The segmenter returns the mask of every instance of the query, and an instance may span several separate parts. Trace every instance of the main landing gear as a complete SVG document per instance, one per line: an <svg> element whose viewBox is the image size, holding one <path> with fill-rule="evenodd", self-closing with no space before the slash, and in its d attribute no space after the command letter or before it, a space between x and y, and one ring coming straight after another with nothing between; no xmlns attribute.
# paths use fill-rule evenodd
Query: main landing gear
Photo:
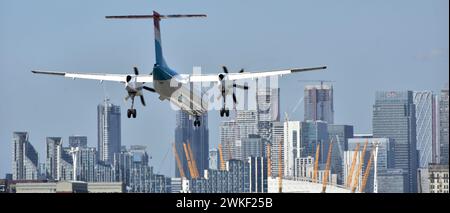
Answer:
<svg viewBox="0 0 450 213"><path fill-rule="evenodd" d="M220 111L220 116L223 117L224 117L224 115L227 117L229 117L230 112L229 109L222 108Z"/></svg>
<svg viewBox="0 0 450 213"><path fill-rule="evenodd" d="M199 116L195 116L194 125L194 127L200 127L201 123L199 119Z"/></svg>

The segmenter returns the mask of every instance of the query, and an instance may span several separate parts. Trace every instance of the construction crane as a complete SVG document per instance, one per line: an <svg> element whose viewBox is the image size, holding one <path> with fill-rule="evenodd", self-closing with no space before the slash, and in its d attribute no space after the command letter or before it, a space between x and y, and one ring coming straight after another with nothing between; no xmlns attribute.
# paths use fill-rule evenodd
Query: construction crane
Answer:
<svg viewBox="0 0 450 213"><path fill-rule="evenodd" d="M374 150L372 149L370 157L365 170L362 182L360 189L361 194L365 189L366 184L368 179L368 177L370 173L371 166L373 157L374 157Z"/></svg>
<svg viewBox="0 0 450 213"><path fill-rule="evenodd" d="M326 191L326 186L328 181L328 177L331 172L330 169L331 159L333 144L333 140L331 140L329 147L327 158L325 172L322 182L323 184L322 189L322 193L325 193Z"/></svg>
<svg viewBox="0 0 450 213"><path fill-rule="evenodd" d="M183 146L185 153L188 165L188 167L190 172L191 178L196 178L194 169L193 168L192 163L190 157L190 156L186 143L183 143Z"/></svg>
<svg viewBox="0 0 450 213"><path fill-rule="evenodd" d="M187 146L190 156L190 157L192 164L195 174L196 177L198 178L200 176L199 173L195 158L194 156L189 142L187 142Z"/></svg>
<svg viewBox="0 0 450 213"><path fill-rule="evenodd" d="M319 161L320 147L320 143L317 143L315 158L314 160L315 160L314 164L313 175L312 179L315 184L317 182L318 174L318 165Z"/></svg>
<svg viewBox="0 0 450 213"><path fill-rule="evenodd" d="M351 184L353 179L352 179L356 163L356 161L358 153L360 146L359 142L356 146L355 150L353 154L351 165L350 171L349 172L347 176L347 180L346 185L349 189L350 188L352 184Z"/></svg>
<svg viewBox="0 0 450 213"><path fill-rule="evenodd" d="M368 140L366 140L366 141L363 148L361 155L360 160L356 174L354 178L354 182L352 188L352 192L355 192L358 185L359 180L359 176L360 176L362 171L362 167L364 163L364 159L366 150L368 144Z"/></svg>
<svg viewBox="0 0 450 213"><path fill-rule="evenodd" d="M223 157L222 144L219 144L218 147L219 152L220 166L220 170L225 170L225 162Z"/></svg>
<svg viewBox="0 0 450 213"><path fill-rule="evenodd" d="M267 165L268 177L271 177L272 176L271 161L271 144L269 143L267 143L266 151Z"/></svg>
<svg viewBox="0 0 450 213"><path fill-rule="evenodd" d="M175 144L173 142L173 150L175 157L178 169L181 177L184 178L186 177L184 171L183 167L181 163L181 161L179 157L178 152L177 152Z"/></svg>

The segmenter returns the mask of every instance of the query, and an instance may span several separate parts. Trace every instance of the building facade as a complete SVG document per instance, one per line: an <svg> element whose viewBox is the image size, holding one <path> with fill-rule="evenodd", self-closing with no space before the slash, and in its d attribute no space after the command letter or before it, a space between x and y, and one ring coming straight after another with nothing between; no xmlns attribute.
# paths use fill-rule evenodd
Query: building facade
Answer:
<svg viewBox="0 0 450 213"><path fill-rule="evenodd" d="M417 149L419 152L419 168L427 168L429 163L435 163L437 159L436 154L438 139L437 127L438 117L438 108L437 99L433 92L429 91L413 91L416 116L416 127L417 145Z"/></svg>
<svg viewBox="0 0 450 213"><path fill-rule="evenodd" d="M75 147L86 148L87 146L87 136L69 136L69 147Z"/></svg>
<svg viewBox="0 0 450 213"><path fill-rule="evenodd" d="M395 169L402 169L407 173L408 181L408 186L405 190L405 192L417 193L417 162L418 152L416 146L416 119L415 106L413 102L413 91L389 91L385 92L377 92L375 103L373 106L373 119L372 123L373 129L373 136L380 138L390 138L394 140Z"/></svg>
<svg viewBox="0 0 450 213"><path fill-rule="evenodd" d="M191 149L200 175L201 177L203 175L203 171L209 167L209 161L208 163L209 153L209 139L208 118L208 114L206 113L202 115L199 119L201 123L201 127L194 127L193 125L194 119L186 113L180 110L176 112L175 144L176 150L186 175L189 179L191 175L188 168L188 162L186 158L186 153L185 153L183 144L190 144ZM180 177L180 174L177 165L175 165L175 177Z"/></svg>
<svg viewBox="0 0 450 213"><path fill-rule="evenodd" d="M13 150L12 151L12 180L37 180L39 174L38 169L39 165L38 158L38 154L34 147L31 144L28 139L29 136L27 132L13 132L12 146Z"/></svg>
<svg viewBox="0 0 450 213"><path fill-rule="evenodd" d="M119 153L121 146L121 117L120 106L115 105L109 102L109 99L106 98L103 103L98 105L97 110L98 115L97 119L98 123L98 154L97 159L107 164L111 164L113 159L114 153Z"/></svg>
<svg viewBox="0 0 450 213"><path fill-rule="evenodd" d="M300 122L298 121L286 121L288 122L284 122L283 147L283 153L284 157L283 164L284 162L283 168L285 178L286 177L293 177L294 175L294 165L295 159L301 157L301 146L300 133L301 135L300 128Z"/></svg>
<svg viewBox="0 0 450 213"><path fill-rule="evenodd" d="M440 143L440 164L448 165L449 163L449 94L448 83L446 87L446 88L442 89L441 92L439 106L439 113Z"/></svg>
<svg viewBox="0 0 450 213"><path fill-rule="evenodd" d="M348 146L347 146L349 138L353 138L354 135L353 126L349 125L327 124L328 135L329 141L333 141L334 145L333 146L331 164L331 172L337 175L338 181L337 179L338 184L343 184L343 165L342 163L344 159L344 154L345 150L348 150Z"/></svg>
<svg viewBox="0 0 450 213"><path fill-rule="evenodd" d="M333 87L330 85L326 85L320 84L322 85L309 85L305 86L304 95L304 102L305 106L304 117L304 121L312 120L313 122L318 120L326 122L329 124L334 124L334 117L333 94Z"/></svg>
<svg viewBox="0 0 450 213"><path fill-rule="evenodd" d="M373 155L371 168L370 169L368 179L365 188L362 190L365 192L374 192L375 172L375 168L377 168L377 174L385 170L394 168L394 140L387 138L349 138L348 141L348 151L345 151L343 162L343 167L344 169L343 184L348 185L347 181L351 168L353 157L356 150L357 144L359 144L359 149L357 153L357 157L356 161L355 168L358 168L360 164L360 160L362 156L362 151L367 141L366 153L365 151L361 172L356 171L357 169L354 170L352 176L352 186L356 184L358 192L360 190L362 183L364 172L366 171L368 162L372 155ZM386 183L383 183L378 182L376 186L381 187L379 186ZM379 149L375 150L376 146Z"/></svg>

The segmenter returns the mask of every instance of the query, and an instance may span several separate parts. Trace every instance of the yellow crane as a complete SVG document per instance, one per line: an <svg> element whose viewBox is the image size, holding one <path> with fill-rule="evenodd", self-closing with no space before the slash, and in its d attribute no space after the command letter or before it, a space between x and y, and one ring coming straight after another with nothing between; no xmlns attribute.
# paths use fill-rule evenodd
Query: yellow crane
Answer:
<svg viewBox="0 0 450 213"><path fill-rule="evenodd" d="M219 152L220 166L220 170L225 170L225 162L223 156L222 144L219 144L218 147Z"/></svg>
<svg viewBox="0 0 450 213"><path fill-rule="evenodd" d="M331 172L330 170L331 158L333 145L333 141L331 140L329 147L327 158L325 172L322 182L323 184L322 189L322 193L325 193L326 191L326 187L328 180L329 173Z"/></svg>
<svg viewBox="0 0 450 213"><path fill-rule="evenodd" d="M354 179L352 179L356 163L357 156L360 146L359 142L356 146L355 150L353 154L351 165L350 171L349 172L347 176L347 180L346 184L349 189L351 186L352 180Z"/></svg>
<svg viewBox="0 0 450 213"><path fill-rule="evenodd" d="M187 148L186 143L183 143L183 146L185 153L188 165L189 170L190 172L191 178L196 178L194 169L193 168L189 153L188 149Z"/></svg>
<svg viewBox="0 0 450 213"><path fill-rule="evenodd" d="M173 143L173 150L175 157L178 169L181 177L184 178L186 177L184 171L183 167L181 163L181 161L179 157L178 153L176 149L175 143Z"/></svg>
<svg viewBox="0 0 450 213"><path fill-rule="evenodd" d="M267 165L268 177L271 177L272 176L271 163L271 145L269 142L267 145L266 155L267 161Z"/></svg>
<svg viewBox="0 0 450 213"><path fill-rule="evenodd" d="M315 160L313 172L313 175L312 179L314 183L317 182L318 174L318 167L319 159L320 147L320 143L318 143L316 149L315 159L313 160Z"/></svg>
<svg viewBox="0 0 450 213"><path fill-rule="evenodd" d="M372 148L371 155L367 164L366 170L365 170L363 179L360 190L361 194L365 189L366 183L367 183L368 177L370 173L371 166L374 155L374 151Z"/></svg>
<svg viewBox="0 0 450 213"><path fill-rule="evenodd" d="M196 177L198 178L200 176L199 173L195 158L194 156L189 142L187 142L187 146L190 156L190 157L192 164L195 174Z"/></svg>
<svg viewBox="0 0 450 213"><path fill-rule="evenodd" d="M368 144L368 140L366 140L366 141L363 148L361 155L360 160L356 174L354 178L354 182L352 188L352 192L355 192L358 185L359 179L360 174L361 176L362 167L364 163L364 159L366 150Z"/></svg>

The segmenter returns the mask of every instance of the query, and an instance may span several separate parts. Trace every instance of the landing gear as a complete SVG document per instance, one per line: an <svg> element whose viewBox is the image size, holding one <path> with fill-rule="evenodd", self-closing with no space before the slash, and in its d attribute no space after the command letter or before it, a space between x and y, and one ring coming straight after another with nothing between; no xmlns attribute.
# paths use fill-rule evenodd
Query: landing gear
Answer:
<svg viewBox="0 0 450 213"><path fill-rule="evenodd" d="M199 119L199 116L196 116L195 119L194 123L194 127L198 127L202 124L201 123Z"/></svg>
<svg viewBox="0 0 450 213"><path fill-rule="evenodd" d="M134 117L132 118L136 118L137 114L136 108L135 110L134 107L134 100L135 96L133 95L131 96L132 102L131 108L127 110L127 117L129 118Z"/></svg>
<svg viewBox="0 0 450 213"><path fill-rule="evenodd" d="M229 117L230 112L229 109L222 108L220 111L220 116L223 117L224 117L224 115L227 117Z"/></svg>
<svg viewBox="0 0 450 213"><path fill-rule="evenodd" d="M127 113L127 117L130 118L131 118L131 116L134 118L136 118L137 113L136 109L128 109Z"/></svg>

